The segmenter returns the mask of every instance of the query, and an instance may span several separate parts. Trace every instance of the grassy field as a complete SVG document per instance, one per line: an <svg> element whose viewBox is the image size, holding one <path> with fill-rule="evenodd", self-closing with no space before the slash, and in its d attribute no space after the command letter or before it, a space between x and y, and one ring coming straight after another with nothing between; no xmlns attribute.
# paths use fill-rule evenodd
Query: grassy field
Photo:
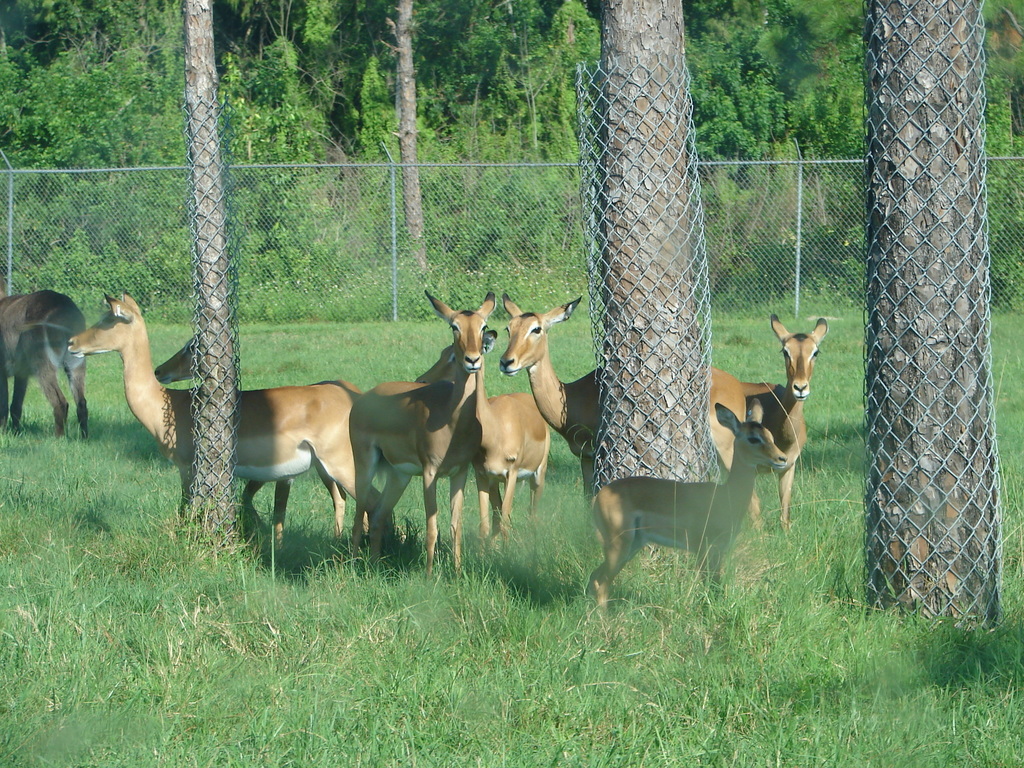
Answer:
<svg viewBox="0 0 1024 768"><path fill-rule="evenodd" d="M329 499L313 476L297 480L280 553L211 555L175 535L178 476L126 408L116 356L91 357L87 376L93 438L56 441L50 436L49 409L34 383L26 404L26 433L0 437L0 766L661 766L670 765L819 766L1017 766L1024 751L1024 645L1021 520L1024 389L1019 317L997 317L994 330L994 367L1003 476L1005 622L995 630L964 632L946 624L867 608L863 598L862 316L832 317L807 410L811 438L798 470L791 533L781 531L772 479L761 483L765 529L742 532L721 594L708 595L684 554L661 549L635 559L615 583L609 614L598 614L584 594L584 579L600 560L574 459L556 435L542 511L530 522L519 494L512 540L490 552L479 549L470 512L463 576L456 578L444 553L434 580L425 579L420 552L422 513L415 481L397 511L413 556L391 568L367 569L333 541ZM248 388L346 378L362 387L411 376L430 365L450 337L442 322L242 328L243 384ZM783 364L766 319L715 318L715 363L745 379L779 378ZM562 378L578 377L592 366L588 323L583 314L552 331L552 356ZM185 327L151 327L155 363L174 351L189 333ZM489 394L528 388L526 377L500 378L490 357ZM810 330L814 320L784 318L791 330ZM266 489L256 504L268 512L273 492ZM441 530L447 544L447 512L443 504Z"/></svg>

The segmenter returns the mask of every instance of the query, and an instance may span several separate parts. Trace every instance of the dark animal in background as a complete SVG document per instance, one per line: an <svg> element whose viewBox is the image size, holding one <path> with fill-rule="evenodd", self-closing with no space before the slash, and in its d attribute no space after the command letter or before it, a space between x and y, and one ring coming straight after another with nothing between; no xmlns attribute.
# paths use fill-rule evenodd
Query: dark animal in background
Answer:
<svg viewBox="0 0 1024 768"><path fill-rule="evenodd" d="M68 347L69 338L86 328L84 315L69 297L49 289L28 294L5 296L0 292L0 397L0 427L6 426L9 414L12 429L20 430L23 405L29 377L35 376L53 409L56 437L64 436L69 406L58 382L58 370L63 370L69 383L76 410L81 437L88 437L88 414L85 393L85 360L70 355ZM8 402L8 380L14 378L13 392Z"/></svg>

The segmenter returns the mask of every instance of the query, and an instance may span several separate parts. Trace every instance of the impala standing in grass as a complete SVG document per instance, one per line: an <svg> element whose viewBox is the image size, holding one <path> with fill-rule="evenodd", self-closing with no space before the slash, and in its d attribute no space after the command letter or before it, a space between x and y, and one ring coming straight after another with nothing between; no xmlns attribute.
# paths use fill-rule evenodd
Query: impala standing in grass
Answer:
<svg viewBox="0 0 1024 768"><path fill-rule="evenodd" d="M336 535L343 529L345 509L343 491L354 489L353 465L346 418L359 391L344 382L326 382L316 385L244 391L240 392L235 476L251 481L247 489L251 506L251 494L266 482L289 481L314 466L333 497ZM180 476L183 504L187 497L193 474L193 448L191 391L165 389L154 375L148 335L140 308L131 296L124 293L120 299L106 296L108 311L95 325L70 339L68 349L77 356L116 352L123 358L125 398L133 414L156 440L161 453L175 464ZM284 504L275 510L275 541L279 542L283 532ZM369 486L365 491L373 498L374 492Z"/></svg>
<svg viewBox="0 0 1024 768"><path fill-rule="evenodd" d="M778 488L781 507L781 523L786 530L791 526L790 510L796 463L807 440L807 433L803 406L810 393L810 383L821 341L828 331L827 321L820 317L811 333L790 333L773 313L770 319L771 328L781 344L785 362L787 381L785 385L747 384L748 402L759 402L764 411L764 424L771 432L777 445L788 456L785 468L774 470L778 477ZM760 506L756 493L751 501L751 514L755 524L760 524Z"/></svg>
<svg viewBox="0 0 1024 768"><path fill-rule="evenodd" d="M722 559L736 536L750 503L758 468L764 466L781 470L786 464L786 456L775 444L770 431L761 423L762 411L760 403L754 402L746 422L740 423L731 410L719 404L715 406L717 419L734 434L735 453L733 465L726 482L720 485L709 482L687 483L648 477L629 477L616 480L603 487L593 500L593 517L604 552L604 562L589 576L588 591L602 609L607 605L611 583L624 566L648 543L687 549L696 554L701 570L713 581L720 579Z"/></svg>
<svg viewBox="0 0 1024 768"><path fill-rule="evenodd" d="M495 295L489 292L478 310L456 311L427 293L436 314L447 322L452 330L456 365L453 379L430 383L388 382L375 386L356 401L350 419L350 435L355 460L357 519L366 513L370 521L371 559L379 558L384 527L413 476L422 475L426 525L426 571L432 574L437 540L437 481L442 477L450 478L451 530L454 564L457 571L461 568L461 519L465 483L468 471L481 446L481 427L476 415L476 372L482 368L488 318L495 308ZM365 496L377 472L386 476L378 503L374 504ZM362 535L362 525L353 527L353 551L357 551Z"/></svg>

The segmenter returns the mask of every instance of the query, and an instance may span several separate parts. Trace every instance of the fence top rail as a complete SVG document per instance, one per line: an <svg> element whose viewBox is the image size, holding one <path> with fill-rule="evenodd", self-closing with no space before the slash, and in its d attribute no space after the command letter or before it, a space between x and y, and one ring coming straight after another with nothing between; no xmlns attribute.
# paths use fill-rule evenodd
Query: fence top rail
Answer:
<svg viewBox="0 0 1024 768"><path fill-rule="evenodd" d="M328 168L347 169L370 168L403 168L407 167L434 168L576 168L579 164L566 162L546 162L494 163L472 162L422 163L373 162L369 163L297 163L267 164L231 164L232 168L239 170L312 169ZM145 171L187 171L185 165L55 169L51 168L33 169L12 168L9 164L6 170L0 169L0 173L24 175L37 174L82 174L121 173ZM745 166L846 165L864 164L864 158L833 159L804 159L757 160L727 160L697 161L700 167ZM1024 161L1024 156L985 156L988 162Z"/></svg>

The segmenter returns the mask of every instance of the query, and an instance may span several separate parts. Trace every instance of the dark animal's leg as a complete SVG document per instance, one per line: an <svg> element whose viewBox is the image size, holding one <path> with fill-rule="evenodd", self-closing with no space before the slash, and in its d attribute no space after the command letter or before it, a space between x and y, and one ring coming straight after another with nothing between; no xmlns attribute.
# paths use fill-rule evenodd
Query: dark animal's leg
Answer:
<svg viewBox="0 0 1024 768"><path fill-rule="evenodd" d="M76 412L81 438L88 438L88 409L85 394L85 388L86 368L84 359L73 359L65 362L65 371L69 382L71 393L76 405Z"/></svg>
<svg viewBox="0 0 1024 768"><path fill-rule="evenodd" d="M9 394L7 378L7 371L0 371L0 428L6 427L8 418L9 399Z"/></svg>
<svg viewBox="0 0 1024 768"><path fill-rule="evenodd" d="M63 393L60 388L55 367L47 365L37 368L37 376L43 392L53 409L56 437L63 437L67 420L69 405Z"/></svg>
<svg viewBox="0 0 1024 768"><path fill-rule="evenodd" d="M16 431L20 431L23 405L28 383L28 377L19 376L15 376L10 411L10 416L12 429Z"/></svg>

